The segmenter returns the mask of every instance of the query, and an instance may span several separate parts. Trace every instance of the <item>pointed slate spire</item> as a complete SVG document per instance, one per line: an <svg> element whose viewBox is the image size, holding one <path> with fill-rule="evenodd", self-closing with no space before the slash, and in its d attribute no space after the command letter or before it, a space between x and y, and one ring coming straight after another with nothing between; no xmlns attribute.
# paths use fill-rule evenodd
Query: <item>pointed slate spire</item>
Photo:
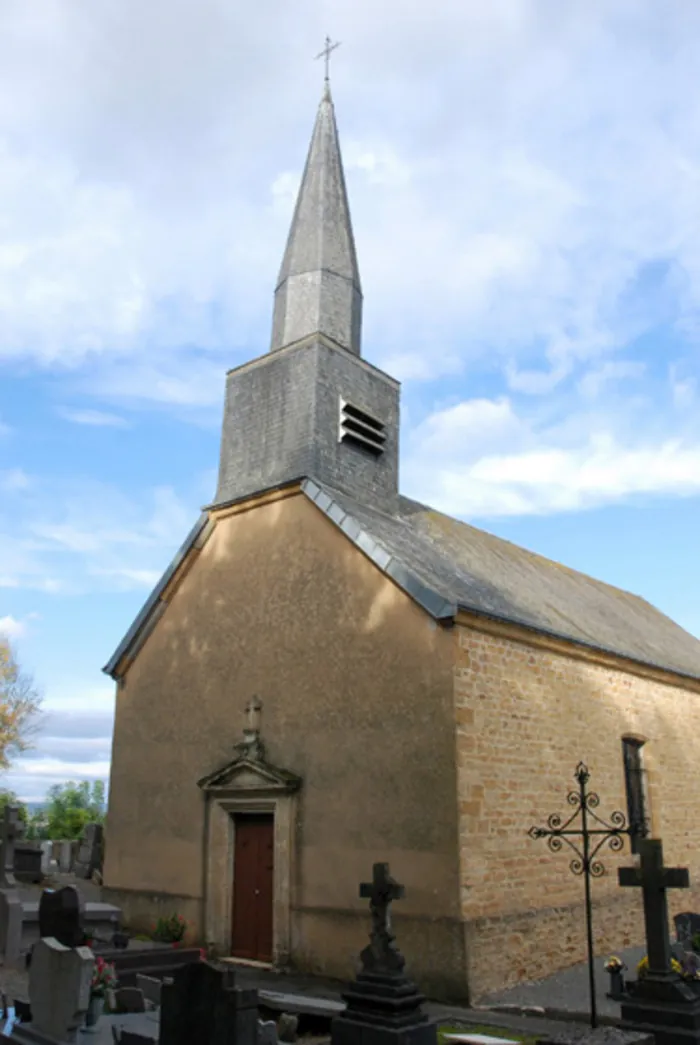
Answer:
<svg viewBox="0 0 700 1045"><path fill-rule="evenodd" d="M362 294L334 110L329 85L326 81L318 113L275 294L271 352L316 334L322 334L356 355L360 356Z"/></svg>

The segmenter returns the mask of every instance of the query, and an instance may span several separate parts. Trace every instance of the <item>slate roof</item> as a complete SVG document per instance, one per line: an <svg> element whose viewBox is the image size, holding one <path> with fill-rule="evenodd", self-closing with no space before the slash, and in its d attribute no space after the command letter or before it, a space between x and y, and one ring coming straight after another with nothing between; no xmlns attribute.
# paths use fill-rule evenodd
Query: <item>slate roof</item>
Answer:
<svg viewBox="0 0 700 1045"><path fill-rule="evenodd" d="M566 567L404 497L400 497L398 514L392 516L308 478L301 482L302 491L352 541L435 619L449 621L460 608L494 620L520 625L546 635L574 641L585 646L700 680L700 642L645 600ZM200 542L207 517L204 512L103 671L113 676L124 653L135 649L158 608L160 596L191 547Z"/></svg>
<svg viewBox="0 0 700 1045"><path fill-rule="evenodd" d="M693 678L700 678L700 642L644 599L594 579L402 496L395 517L366 506L346 495L306 481L306 493L388 573L436 618L445 618L462 609L496 620L515 624ZM362 534L352 537L357 528Z"/></svg>

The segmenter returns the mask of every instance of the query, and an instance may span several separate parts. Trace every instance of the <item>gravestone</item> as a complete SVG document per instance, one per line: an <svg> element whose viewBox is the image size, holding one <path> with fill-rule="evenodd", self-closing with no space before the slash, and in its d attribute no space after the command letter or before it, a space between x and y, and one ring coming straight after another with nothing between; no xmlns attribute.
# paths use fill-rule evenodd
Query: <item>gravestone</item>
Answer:
<svg viewBox="0 0 700 1045"><path fill-rule="evenodd" d="M44 875L47 875L56 870L57 865L52 856L53 843L48 840L40 842L41 856L41 870Z"/></svg>
<svg viewBox="0 0 700 1045"><path fill-rule="evenodd" d="M146 1011L145 997L143 991L136 987L130 986L125 987L118 987L113 990L111 1000L114 1011L122 1013L141 1013Z"/></svg>
<svg viewBox="0 0 700 1045"><path fill-rule="evenodd" d="M3 957L3 964L7 967L16 969L20 967L22 962L22 948L23 906L19 893L16 889L1 889L0 894L0 951Z"/></svg>
<svg viewBox="0 0 700 1045"><path fill-rule="evenodd" d="M58 890L48 889L44 890L39 901L39 933L42 938L50 937L56 939L65 946L72 948L81 946L85 943L84 910L82 898L75 886L66 886Z"/></svg>
<svg viewBox="0 0 700 1045"><path fill-rule="evenodd" d="M390 905L395 900L403 898L405 891L390 875L388 863L375 863L371 882L360 885L360 897L369 899L372 924L370 943L361 953L362 970L343 997L347 1004L346 1009L331 1021L332 1045L437 1045L437 1026L422 1010L423 996L404 973L405 960L398 949L391 925Z"/></svg>
<svg viewBox="0 0 700 1045"><path fill-rule="evenodd" d="M103 835L103 825L98 823L91 823L86 825L78 850L74 865L74 872L77 877L88 879L92 877L93 872L101 868L101 855Z"/></svg>
<svg viewBox="0 0 700 1045"><path fill-rule="evenodd" d="M671 968L671 947L668 919L667 890L671 888L688 888L690 883L687 868L665 868L662 844L659 839L644 839L638 841L640 861L639 867L618 869L619 885L641 888L649 969L647 974L631 985L631 993L624 996L621 1002L621 1027L648 1032L653 1029L657 1045L676 1045L680 1042L700 1044L700 995Z"/></svg>
<svg viewBox="0 0 700 1045"><path fill-rule="evenodd" d="M257 1039L258 1045L278 1045L277 1027L274 1021L268 1021L258 1020L258 1034Z"/></svg>
<svg viewBox="0 0 700 1045"><path fill-rule="evenodd" d="M90 991L95 959L89 949L65 947L55 939L42 939L35 946L29 980L29 991L32 1016L31 1029L57 1042L74 1042L78 1031L84 1021L90 998Z"/></svg>
<svg viewBox="0 0 700 1045"><path fill-rule="evenodd" d="M693 936L700 933L700 914L689 912L683 912L678 914L674 917L674 921L676 933L676 941L687 949L692 949L692 942Z"/></svg>
<svg viewBox="0 0 700 1045"><path fill-rule="evenodd" d="M161 1002L161 995L162 981L154 977L142 974L136 974L135 978L136 986L142 993L146 1002L155 1007L159 1007Z"/></svg>
<svg viewBox="0 0 700 1045"><path fill-rule="evenodd" d="M0 841L1 849L0 888L16 889L17 883L14 873L15 859L15 847L19 839L23 836L24 826L19 816L19 811L17 807L6 805L3 811L1 828L2 832Z"/></svg>
<svg viewBox="0 0 700 1045"><path fill-rule="evenodd" d="M187 965L176 971L171 982L163 982L161 997L160 1024L160 1042L164 1045L257 1045L258 1026L257 993L256 989L236 988L233 970L203 961L196 964Z"/></svg>

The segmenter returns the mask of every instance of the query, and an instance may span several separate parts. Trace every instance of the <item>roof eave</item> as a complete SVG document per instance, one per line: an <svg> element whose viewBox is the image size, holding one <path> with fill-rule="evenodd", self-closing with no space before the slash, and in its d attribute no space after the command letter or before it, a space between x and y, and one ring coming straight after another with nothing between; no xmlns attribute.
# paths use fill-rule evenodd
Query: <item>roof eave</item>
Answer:
<svg viewBox="0 0 700 1045"><path fill-rule="evenodd" d="M657 672L669 676L673 676L697 684L700 680L700 676L685 672L647 660L642 660L630 655L606 646L592 643L561 633L555 632L540 625L536 626L530 623L488 612L465 603L460 603L455 608L455 614L461 612L502 625L520 628L530 632L534 635L539 635L559 642L563 642L589 652L608 656L634 664L647 671Z"/></svg>
<svg viewBox="0 0 700 1045"><path fill-rule="evenodd" d="M102 671L117 681L118 677L116 670L120 662L138 640L142 630L155 610L162 594L168 584L187 556L201 534L208 521L208 513L204 510L200 515L196 523L164 572L111 657Z"/></svg>

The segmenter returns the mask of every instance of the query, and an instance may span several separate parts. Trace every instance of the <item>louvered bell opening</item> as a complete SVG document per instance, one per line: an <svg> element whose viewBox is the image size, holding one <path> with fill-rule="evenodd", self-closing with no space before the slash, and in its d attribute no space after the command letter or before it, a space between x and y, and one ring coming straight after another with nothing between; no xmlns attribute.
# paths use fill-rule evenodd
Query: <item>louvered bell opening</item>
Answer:
<svg viewBox="0 0 700 1045"><path fill-rule="evenodd" d="M341 399L340 404L340 423L339 440L362 449L376 456L380 456L384 452L386 438L385 427L381 422L364 411Z"/></svg>

